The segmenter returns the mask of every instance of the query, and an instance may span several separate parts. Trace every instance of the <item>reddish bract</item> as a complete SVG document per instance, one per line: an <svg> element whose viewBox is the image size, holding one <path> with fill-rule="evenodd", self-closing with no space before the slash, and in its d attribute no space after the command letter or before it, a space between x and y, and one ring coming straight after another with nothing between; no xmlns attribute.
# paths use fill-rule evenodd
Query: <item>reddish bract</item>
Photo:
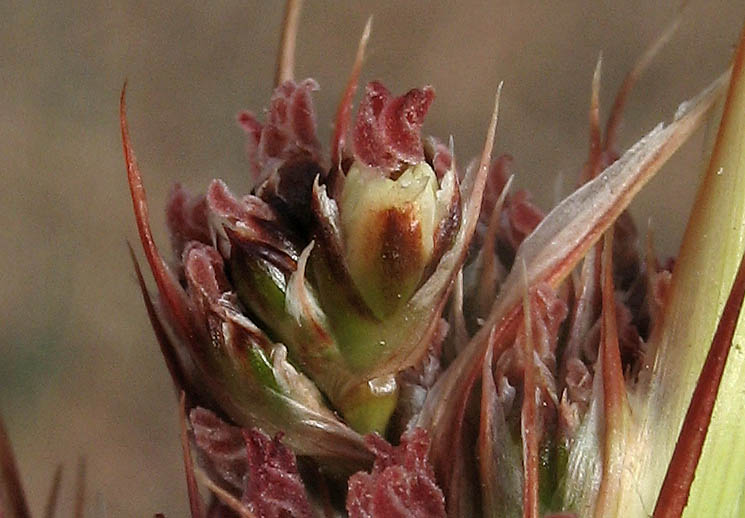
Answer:
<svg viewBox="0 0 745 518"><path fill-rule="evenodd" d="M242 501L258 518L312 518L313 514L304 486L299 474L295 454L281 443L279 434L272 439L258 429L244 430L243 435L247 449L248 469Z"/></svg>
<svg viewBox="0 0 745 518"><path fill-rule="evenodd" d="M413 89L399 97L392 97L389 91L379 82L373 81L366 86L364 97L361 102L353 130L354 153L356 158L367 165L390 171L395 170L403 164L415 164L424 160L424 152L421 141L420 130L425 115L434 98L434 90L428 86L421 89Z"/></svg>
<svg viewBox="0 0 745 518"><path fill-rule="evenodd" d="M427 460L429 441L426 430L417 428L402 437L401 444L396 448L377 435L368 435L365 440L368 446L377 456L371 473L360 472L350 478L347 499L347 508L350 518L445 518L444 495L435 482L434 470Z"/></svg>

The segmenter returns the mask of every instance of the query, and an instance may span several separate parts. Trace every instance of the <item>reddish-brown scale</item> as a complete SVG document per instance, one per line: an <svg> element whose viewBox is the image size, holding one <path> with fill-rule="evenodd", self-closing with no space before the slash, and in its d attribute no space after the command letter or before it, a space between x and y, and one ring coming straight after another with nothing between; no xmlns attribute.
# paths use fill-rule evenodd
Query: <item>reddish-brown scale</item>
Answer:
<svg viewBox="0 0 745 518"><path fill-rule="evenodd" d="M421 89L412 89L403 96L391 99L384 107L379 116L379 128L383 130L384 143L398 162L410 164L418 163L424 159L424 154L419 131L429 107L434 99L434 90L428 86Z"/></svg>
<svg viewBox="0 0 745 518"><path fill-rule="evenodd" d="M311 228L311 216L309 208L314 179L325 176L325 171L317 162L305 156L296 158L287 159L278 170L256 189L256 195L270 205L298 234L307 234Z"/></svg>
<svg viewBox="0 0 745 518"><path fill-rule="evenodd" d="M251 112L242 112L237 119L247 135L247 154L252 168L254 184L259 185L272 175L275 169L286 161L303 157L318 162L321 155L320 144L316 136L316 127L311 92L318 90L318 84L310 78L298 83L288 79L276 88L272 96L266 122L262 124Z"/></svg>
<svg viewBox="0 0 745 518"><path fill-rule="evenodd" d="M450 148L434 137L429 137L429 147L425 149L426 160L430 163L438 179L441 180L445 174L455 166L455 159ZM456 180L459 178L456 174Z"/></svg>
<svg viewBox="0 0 745 518"><path fill-rule="evenodd" d="M353 140L355 157L362 162L371 166L383 166L390 163L390 158L384 158L385 149L381 140L377 126L378 118L383 107L390 97L390 93L380 82L372 81L366 86L363 98L359 105L357 117L353 129Z"/></svg>
<svg viewBox="0 0 745 518"><path fill-rule="evenodd" d="M462 219L460 204L460 194L458 190L454 196L448 212L440 221L435 231L432 251L430 261L421 278L427 278L437 267L440 260L447 250L452 246L454 237L461 223Z"/></svg>
<svg viewBox="0 0 745 518"><path fill-rule="evenodd" d="M356 158L368 166L377 167L388 173L394 172L404 164L416 164L424 159L424 152L421 140L420 129L425 115L435 95L431 87L411 90L401 97L392 97L390 93L381 83L374 81L367 85L363 99L360 104L356 121L353 130L354 153Z"/></svg>
<svg viewBox="0 0 745 518"><path fill-rule="evenodd" d="M228 282L223 270L223 262L221 257L214 248L193 241L184 252L183 264L188 285L188 292L194 304L196 312L202 320L206 318L210 308L229 287Z"/></svg>
<svg viewBox="0 0 745 518"><path fill-rule="evenodd" d="M166 203L166 220L171 238L172 245L175 255L179 258L185 246L189 241L197 241L207 244L212 243L207 218L207 207L205 195L192 196L178 183L173 186Z"/></svg>
<svg viewBox="0 0 745 518"><path fill-rule="evenodd" d="M316 126L314 116L314 110L310 92L318 89L318 85L314 80L306 79L295 89L290 98L289 109L289 124L296 140L296 145L300 148L306 150L311 150L319 147L316 135Z"/></svg>
<svg viewBox="0 0 745 518"><path fill-rule="evenodd" d="M505 205L505 210L507 217L507 226L505 230L506 236L512 248L516 250L525 238L535 229L545 216L542 210L532 203L527 191L521 190L510 196Z"/></svg>
<svg viewBox="0 0 745 518"><path fill-rule="evenodd" d="M207 202L210 213L220 220L223 228L218 230L224 230L230 242L237 242L242 248L259 250L286 272L294 271L298 257L297 238L279 221L275 210L260 198L250 195L238 200L221 180L214 180L210 185L207 195ZM228 250L218 241L218 246L225 257L229 256Z"/></svg>

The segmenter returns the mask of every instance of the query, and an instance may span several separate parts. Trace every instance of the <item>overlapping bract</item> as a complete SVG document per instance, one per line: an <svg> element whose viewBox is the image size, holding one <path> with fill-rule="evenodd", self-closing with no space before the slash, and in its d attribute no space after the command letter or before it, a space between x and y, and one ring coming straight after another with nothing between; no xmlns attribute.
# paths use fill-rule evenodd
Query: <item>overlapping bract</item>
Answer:
<svg viewBox="0 0 745 518"><path fill-rule="evenodd" d="M174 271L160 255L150 233L142 182L130 144L122 102L122 126L130 181L141 237L159 292L153 301L140 278L149 312L174 379L193 403L217 409L235 423L284 433L286 442L299 454L308 455L338 471L365 466L371 457L355 430L384 432L398 404L398 377L428 358L436 359L444 334L441 313L454 277L464 259L474 226L461 225L463 197L451 150L433 139L423 140L418 132L434 94L430 87L395 98L377 82L368 87L351 134L352 149L342 148L343 164L329 170L316 139L310 92L318 87L311 79L298 84L288 81L275 90L265 124L246 112L238 118L247 133L249 156L256 183L251 195L235 196L221 180L213 180L204 195L192 197L180 185L175 186L166 205L167 221L177 262ZM397 417L399 426L417 410L404 404ZM468 214L479 214L480 195L466 201Z"/></svg>
<svg viewBox="0 0 745 518"><path fill-rule="evenodd" d="M351 476L347 505L350 516L431 515L471 516L475 514L535 517L547 510L572 509L584 515L613 508L618 498L618 470L627 414L624 383L634 384L645 360L645 340L656 323L669 274L649 251L643 257L637 249L636 232L624 210L632 197L702 120L724 80L681 109L669 127L658 127L620 159L610 145L592 141L590 158L581 178L586 183L545 217L524 191L509 193L508 156L489 165L495 118L479 165L459 174L450 146L420 136L421 123L435 95L429 87L394 98L379 82L369 83L349 135L344 135L350 108L340 107L331 161L324 157L316 135L310 92L318 88L314 81L284 82L274 92L265 123L246 112L238 119L246 131L254 186L249 195L237 196L215 179L204 196L192 198L178 185L168 201L167 218L178 267L173 273L158 253L149 230L144 193L123 118L123 131L131 186L142 242L159 290L158 302L151 300L140 277L148 310L174 379L194 404L218 410L222 418L198 408L191 421L197 445L214 475L259 516L310 515L294 454L260 432L247 431L248 461L204 437L205 418L230 447L236 440L224 418L244 427L283 434L290 448L327 472L342 477L375 461L371 473ZM616 245L607 237L601 266L599 237L608 229L616 235ZM358 435L373 430L402 445L395 448L380 437ZM287 508L271 494L287 490ZM454 288L448 322L443 311ZM586 253L581 271L571 273ZM326 498L319 506L339 505Z"/></svg>

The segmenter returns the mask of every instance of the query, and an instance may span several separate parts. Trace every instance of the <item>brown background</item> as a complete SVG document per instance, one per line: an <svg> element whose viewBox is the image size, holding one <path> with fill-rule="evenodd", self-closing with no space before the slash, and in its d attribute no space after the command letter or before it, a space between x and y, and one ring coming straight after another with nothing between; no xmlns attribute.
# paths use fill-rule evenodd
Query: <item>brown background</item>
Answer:
<svg viewBox="0 0 745 518"><path fill-rule="evenodd" d="M214 176L223 177L239 192L247 185L242 137L233 120L239 108L263 109L270 92L282 5L271 1L157 2L28 2L5 0L0 5L0 405L16 448L33 511L40 512L56 463L65 463L64 510L69 511L74 468L80 454L88 459L90 513L105 510L107 516L187 515L174 396L145 315L124 243L136 239L125 180L117 118L119 90L128 77L130 126L153 209L156 237L167 250L161 207L170 184L177 179L199 190ZM563 175L565 186L572 185L586 154L586 115L592 71L598 54L603 51L603 109L634 60L673 15L679 2L507 1L498 2L306 2L298 44L298 77L314 76L323 88L316 96L321 134L327 140L330 120L368 14L376 16L364 79L381 78L394 92L431 82L439 94L426 123L427 132L446 137L452 133L462 162L479 151L497 82L506 81L496 149L513 153L520 186L534 185L539 203L547 209L553 202L556 175ZM669 118L678 102L694 94L727 65L745 12L741 1L690 1L680 31L657 59L632 96L621 142L627 146L659 120ZM701 141L698 137L640 197L633 207L642 222L652 216L661 250L675 253L700 168Z"/></svg>

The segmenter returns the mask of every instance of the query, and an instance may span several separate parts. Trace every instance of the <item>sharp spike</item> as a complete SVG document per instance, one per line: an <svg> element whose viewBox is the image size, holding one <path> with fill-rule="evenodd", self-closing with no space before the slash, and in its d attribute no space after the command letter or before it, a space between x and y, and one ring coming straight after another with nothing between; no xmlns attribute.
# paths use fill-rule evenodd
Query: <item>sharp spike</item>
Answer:
<svg viewBox="0 0 745 518"><path fill-rule="evenodd" d="M496 252L495 247L503 205L514 179L514 175L511 175L505 184L492 210L484 240L481 252L482 256L481 273L481 278L478 293L478 307L481 315L487 314L496 297L498 279L497 278Z"/></svg>
<svg viewBox="0 0 745 518"><path fill-rule="evenodd" d="M592 80L590 108L589 111L589 150L587 164L583 170L580 180L580 185L593 178L600 172L602 152L602 138L600 126L600 87L602 63L602 54L599 54Z"/></svg>
<svg viewBox="0 0 745 518"><path fill-rule="evenodd" d="M352 101L357 88L365 53L366 47L370 37L372 24L372 15L368 19L359 42L355 60L345 89L336 112L334 130L331 145L331 158L334 166L339 167L341 163L343 149L347 134L347 130L352 109Z"/></svg>
<svg viewBox="0 0 745 518"><path fill-rule="evenodd" d="M494 108L492 114L480 160L479 167L473 186L471 190L469 204L477 200L479 209L480 209L482 197L488 173L489 166L491 159L496 133L502 88L504 83L500 81L495 97ZM470 223L475 228L477 218L480 210L475 213L474 220ZM472 233L468 231L468 236Z"/></svg>
<svg viewBox="0 0 745 518"><path fill-rule="evenodd" d="M144 251L165 306L180 328L180 332L187 336L190 332L183 294L179 292L178 284L174 279L172 273L159 253L153 237L149 221L149 211L142 178L131 143L126 114L126 91L127 85L126 81L121 91L120 104L120 121L121 133L129 186L139 235Z"/></svg>
<svg viewBox="0 0 745 518"><path fill-rule="evenodd" d="M613 151L616 145L617 134L622 118L623 113L629 94L641 75L647 68L653 59L676 32L682 20L682 13L686 6L687 2L685 1L672 20L659 35L642 54L626 76L617 94L607 122L605 134L604 150L609 151Z"/></svg>

